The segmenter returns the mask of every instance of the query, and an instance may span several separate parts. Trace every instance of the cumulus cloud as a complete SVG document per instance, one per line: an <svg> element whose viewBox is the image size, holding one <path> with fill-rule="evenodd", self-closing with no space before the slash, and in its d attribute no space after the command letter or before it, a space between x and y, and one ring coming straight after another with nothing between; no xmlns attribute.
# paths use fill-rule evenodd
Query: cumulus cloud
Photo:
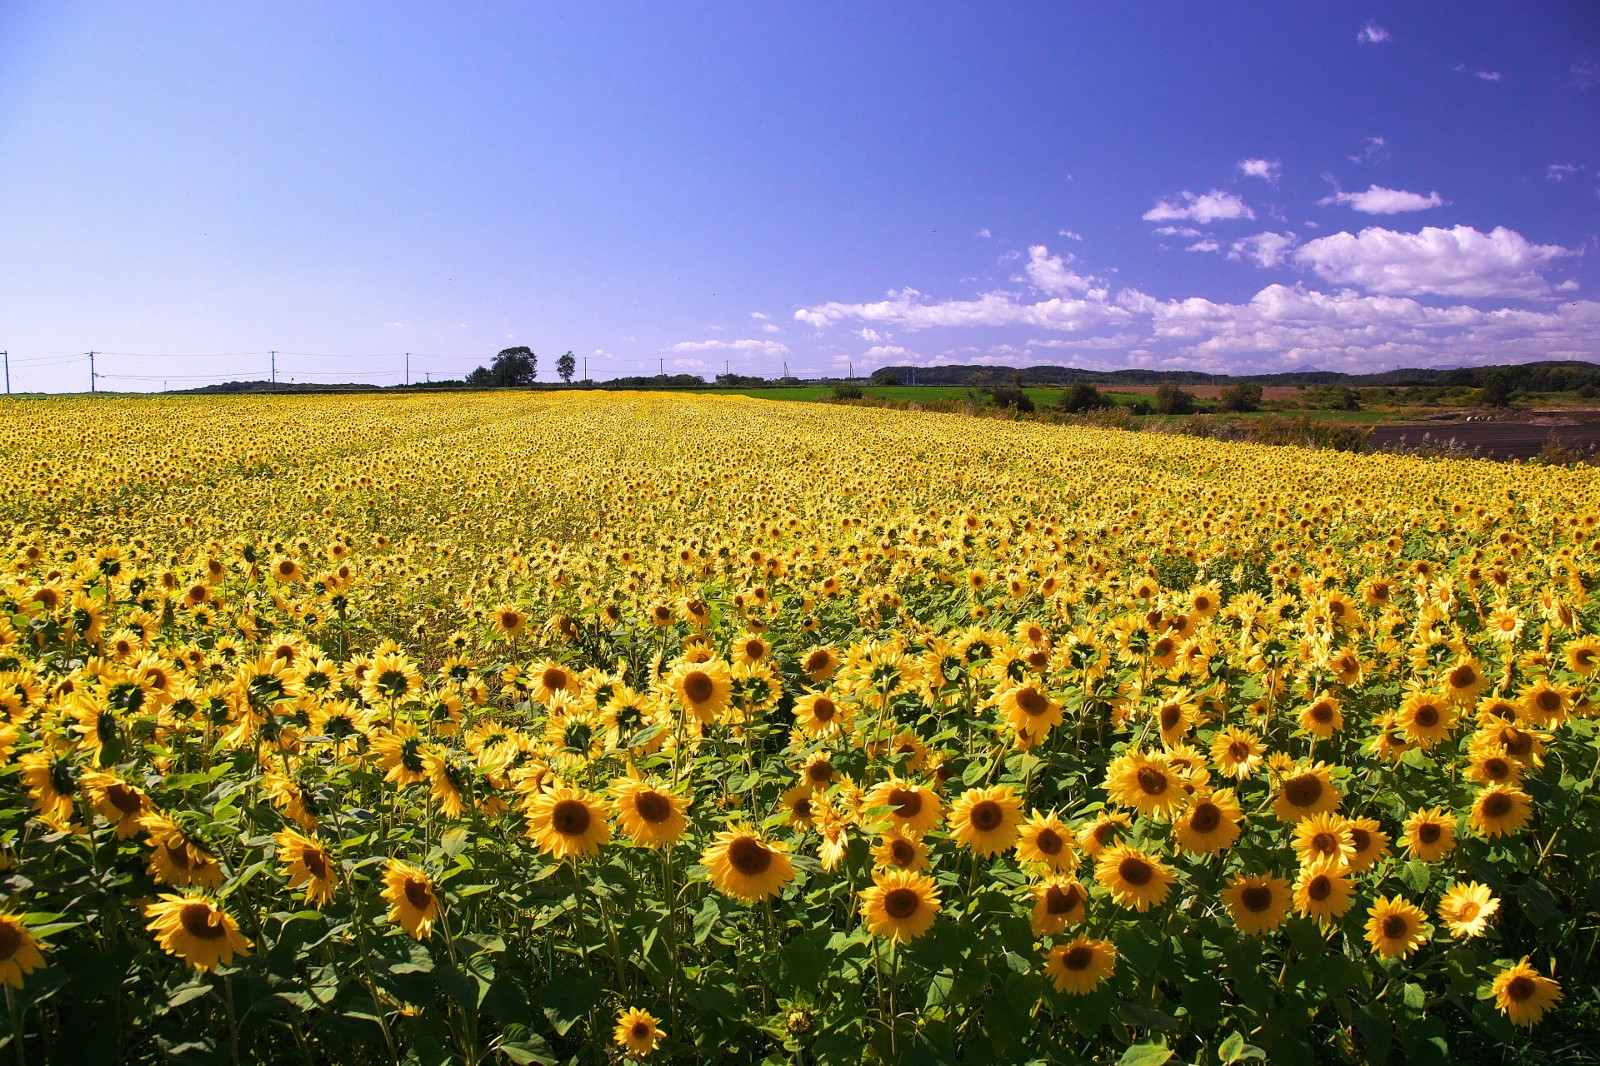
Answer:
<svg viewBox="0 0 1600 1066"><path fill-rule="evenodd" d="M1364 139L1362 150L1360 154L1346 157L1352 162L1359 164L1369 164L1382 161L1388 157L1385 138L1381 136L1371 136Z"/></svg>
<svg viewBox="0 0 1600 1066"><path fill-rule="evenodd" d="M965 327L1014 325L1065 331L1082 330L1126 318L1127 312L1111 303L1095 299L1065 299L1056 297L1030 304L1006 292L991 292L972 299L929 301L919 291L909 288L890 292L886 300L863 303L830 302L795 311L794 318L820 329L848 319L876 323L914 331L939 327Z"/></svg>
<svg viewBox="0 0 1600 1066"><path fill-rule="evenodd" d="M1422 210L1445 205L1445 201L1434 191L1425 196L1413 192L1391 189L1373 183L1367 190L1360 192L1348 192L1338 191L1318 201L1319 205L1348 205L1360 213L1388 215Z"/></svg>
<svg viewBox="0 0 1600 1066"><path fill-rule="evenodd" d="M1186 190L1182 192L1180 201L1162 200L1142 216L1143 220L1160 222L1190 220L1203 224L1208 224L1215 221L1245 218L1255 219L1254 212L1239 198L1233 194L1214 189L1209 192L1198 196Z"/></svg>
<svg viewBox="0 0 1600 1066"><path fill-rule="evenodd" d="M1185 251L1196 252L1219 252L1221 248L1220 244L1217 240L1208 238L1194 243L1186 247Z"/></svg>
<svg viewBox="0 0 1600 1066"><path fill-rule="evenodd" d="M1197 238L1202 236L1200 231L1189 227L1163 226L1156 228L1153 232L1160 235L1177 236L1188 238Z"/></svg>
<svg viewBox="0 0 1600 1066"><path fill-rule="evenodd" d="M1271 160L1256 158L1248 158L1238 162L1237 167L1244 176L1259 178L1271 182L1277 182L1281 172L1281 163L1277 160Z"/></svg>
<svg viewBox="0 0 1600 1066"><path fill-rule="evenodd" d="M1557 259L1578 253L1560 246L1534 244L1515 231L1500 226L1486 234L1461 224L1452 228L1425 227L1414 235L1371 226L1358 235L1343 232L1308 241L1294 252L1294 261L1331 283L1357 286L1370 292L1395 295L1443 295L1465 297L1533 297L1547 294L1550 286L1541 273Z"/></svg>
<svg viewBox="0 0 1600 1066"><path fill-rule="evenodd" d="M1368 21L1358 34L1358 41L1371 44L1382 43L1392 40L1392 34L1386 29L1379 26L1373 21Z"/></svg>
<svg viewBox="0 0 1600 1066"><path fill-rule="evenodd" d="M770 355L788 354L788 347L777 341L757 339L744 339L731 341L713 340L677 342L663 350L670 352L722 351L755 352Z"/></svg>
<svg viewBox="0 0 1600 1066"><path fill-rule="evenodd" d="M1026 267L1027 276L1034 287L1045 293L1058 296L1070 293L1093 294L1095 298L1103 300L1106 294L1104 289L1097 284L1098 280L1092 276L1079 274L1069 268L1060 255L1050 255L1047 247L1042 244L1029 247L1029 261Z"/></svg>
<svg viewBox="0 0 1600 1066"><path fill-rule="evenodd" d="M992 234L988 227L984 227L977 232L977 236L986 239L991 238Z"/></svg>
<svg viewBox="0 0 1600 1066"><path fill-rule="evenodd" d="M1503 76L1501 72L1497 71L1477 71L1474 76L1480 80L1493 83L1501 81Z"/></svg>
<svg viewBox="0 0 1600 1066"><path fill-rule="evenodd" d="M749 313L751 318L759 320L765 320L769 318L768 314L758 311L753 311Z"/></svg>
<svg viewBox="0 0 1600 1066"><path fill-rule="evenodd" d="M1058 235L1070 239L1081 242L1083 239L1081 235L1073 231L1065 229L1058 230Z"/></svg>
<svg viewBox="0 0 1600 1066"><path fill-rule="evenodd" d="M1561 182L1581 170L1578 166L1567 164L1552 164L1547 167L1546 174L1547 180Z"/></svg>
<svg viewBox="0 0 1600 1066"><path fill-rule="evenodd" d="M1264 269L1282 264L1299 241L1294 232L1280 233L1269 231L1231 241L1227 258L1235 260L1246 260Z"/></svg>
<svg viewBox="0 0 1600 1066"><path fill-rule="evenodd" d="M773 323L767 322L762 325L762 331L769 333L776 333L780 332L780 328Z"/></svg>

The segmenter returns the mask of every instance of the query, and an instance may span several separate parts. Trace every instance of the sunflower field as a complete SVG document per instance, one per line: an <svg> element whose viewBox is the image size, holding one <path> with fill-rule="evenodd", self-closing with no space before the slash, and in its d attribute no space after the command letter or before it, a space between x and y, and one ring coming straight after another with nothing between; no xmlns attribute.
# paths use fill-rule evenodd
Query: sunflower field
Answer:
<svg viewBox="0 0 1600 1066"><path fill-rule="evenodd" d="M1592 470L1318 452L1167 436L728 397L567 392L458 395L0 399L0 1054L21 1063L617 1063L622 1061L1097 1063L1600 1061L1600 800L1599 474Z"/></svg>

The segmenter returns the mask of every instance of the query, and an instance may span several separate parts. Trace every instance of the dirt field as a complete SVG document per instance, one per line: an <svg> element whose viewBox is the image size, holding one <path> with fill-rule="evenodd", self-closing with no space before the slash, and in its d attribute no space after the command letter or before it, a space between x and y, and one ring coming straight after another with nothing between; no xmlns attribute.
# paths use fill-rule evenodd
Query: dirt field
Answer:
<svg viewBox="0 0 1600 1066"><path fill-rule="evenodd" d="M1409 447L1421 442L1425 434L1433 441L1443 443L1451 440L1490 459L1525 459L1537 455L1551 435L1586 452L1600 449L1600 423L1555 426L1531 423L1486 422L1482 423L1397 423L1379 424L1373 430L1368 442L1375 450L1403 442Z"/></svg>

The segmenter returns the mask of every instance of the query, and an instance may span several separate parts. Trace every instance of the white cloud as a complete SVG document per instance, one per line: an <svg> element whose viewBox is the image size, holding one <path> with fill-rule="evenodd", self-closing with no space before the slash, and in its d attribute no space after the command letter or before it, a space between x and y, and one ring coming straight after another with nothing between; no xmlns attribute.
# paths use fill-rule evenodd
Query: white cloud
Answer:
<svg viewBox="0 0 1600 1066"><path fill-rule="evenodd" d="M1492 83L1501 81L1503 76L1501 72L1497 71L1476 71L1475 77L1483 81Z"/></svg>
<svg viewBox="0 0 1600 1066"><path fill-rule="evenodd" d="M1244 176L1259 178L1271 182L1277 182L1281 172L1281 165L1280 161L1255 158L1248 158L1238 162L1237 166Z"/></svg>
<svg viewBox="0 0 1600 1066"><path fill-rule="evenodd" d="M733 341L714 340L686 341L674 344L663 350L670 352L688 352L720 350L746 352L756 352L769 355L777 355L788 354L789 350L785 345L777 341L757 339L744 339Z"/></svg>
<svg viewBox="0 0 1600 1066"><path fill-rule="evenodd" d="M1388 157L1385 138L1381 136L1370 136L1365 139L1361 154L1346 157L1352 162L1359 164L1368 164L1381 161Z"/></svg>
<svg viewBox="0 0 1600 1066"><path fill-rule="evenodd" d="M1058 235L1070 239L1081 242L1083 239L1081 235L1073 231L1065 229L1058 230Z"/></svg>
<svg viewBox="0 0 1600 1066"><path fill-rule="evenodd" d="M1034 287L1047 294L1059 296L1070 293L1089 294L1100 300L1105 299L1106 293L1104 288L1098 285L1098 279L1091 276L1079 274L1067 267L1061 256L1052 256L1045 245L1034 245L1029 248L1029 261L1026 267L1027 276Z"/></svg>
<svg viewBox="0 0 1600 1066"><path fill-rule="evenodd" d="M1197 238L1202 236L1200 231L1189 227L1163 226L1156 228L1153 232L1160 235L1177 236L1188 238Z"/></svg>
<svg viewBox="0 0 1600 1066"><path fill-rule="evenodd" d="M887 339L887 335L883 334L876 330L869 327L865 327L851 332L869 342L877 342L881 340Z"/></svg>
<svg viewBox="0 0 1600 1066"><path fill-rule="evenodd" d="M765 320L769 318L768 314L758 311L753 311L749 313L751 318L759 320Z"/></svg>
<svg viewBox="0 0 1600 1066"><path fill-rule="evenodd" d="M767 322L762 325L762 331L769 333L779 333L780 329L777 325Z"/></svg>
<svg viewBox="0 0 1600 1066"><path fill-rule="evenodd" d="M1280 233L1270 231L1235 240L1230 244L1228 258L1234 260L1247 260L1259 267L1265 268L1280 265L1299 241L1294 232Z"/></svg>
<svg viewBox="0 0 1600 1066"><path fill-rule="evenodd" d="M1210 252L1214 253L1220 251L1221 246L1217 240L1208 238L1197 242L1186 247L1185 251L1196 252Z"/></svg>
<svg viewBox="0 0 1600 1066"><path fill-rule="evenodd" d="M985 227L976 232L978 237L986 239L991 238L992 234L989 228Z"/></svg>
<svg viewBox="0 0 1600 1066"><path fill-rule="evenodd" d="M1254 212L1233 194L1214 189L1208 193L1198 196L1188 191L1183 191L1181 204L1166 200L1160 201L1142 216L1143 220L1163 222L1188 219L1205 225L1215 221L1255 217Z"/></svg>
<svg viewBox="0 0 1600 1066"><path fill-rule="evenodd" d="M913 331L939 327L962 327L1020 325L1064 331L1085 330L1104 323L1125 320L1127 311L1103 300L1054 298L1034 303L1021 302L1008 292L989 292L974 299L927 302L922 293L910 288L891 292L886 300L864 303L831 302L795 311L794 318L820 328L848 319L879 323Z"/></svg>
<svg viewBox="0 0 1600 1066"><path fill-rule="evenodd" d="M897 356L906 356L915 354L905 347L891 345L885 346L880 345L867 349L861 356L864 360L879 359Z"/></svg>
<svg viewBox="0 0 1600 1066"><path fill-rule="evenodd" d="M1580 284L1576 278L1569 278L1554 287L1555 291L1562 292L1569 292L1576 291L1580 288Z"/></svg>
<svg viewBox="0 0 1600 1066"><path fill-rule="evenodd" d="M1547 180L1556 181L1562 181L1581 170L1578 166L1567 164L1552 164L1547 167L1546 174Z"/></svg>
<svg viewBox="0 0 1600 1066"><path fill-rule="evenodd" d="M1413 235L1372 226L1358 235L1342 232L1309 241L1294 252L1294 261L1332 283L1358 286L1370 292L1394 295L1446 295L1464 297L1535 297L1549 292L1549 285L1540 272L1557 259L1577 253L1558 245L1535 245L1516 232L1500 226L1486 234L1461 225L1448 229L1427 226Z"/></svg>
<svg viewBox="0 0 1600 1066"><path fill-rule="evenodd" d="M1392 40L1392 34L1387 30L1379 26L1374 21L1369 21L1358 33L1358 41L1371 44L1380 43Z"/></svg>
<svg viewBox="0 0 1600 1066"><path fill-rule="evenodd" d="M1435 190L1426 196L1416 193L1386 188L1373 183L1366 191L1351 193L1338 191L1318 201L1319 205L1345 204L1362 213L1387 215L1429 209L1447 204Z"/></svg>

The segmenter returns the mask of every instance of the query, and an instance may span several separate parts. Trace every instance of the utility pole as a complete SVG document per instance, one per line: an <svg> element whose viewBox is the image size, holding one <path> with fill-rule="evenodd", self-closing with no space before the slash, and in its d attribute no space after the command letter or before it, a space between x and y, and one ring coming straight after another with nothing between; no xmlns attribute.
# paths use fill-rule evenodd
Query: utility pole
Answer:
<svg viewBox="0 0 1600 1066"><path fill-rule="evenodd" d="M588 381L589 379L587 371L587 357L584 357L583 366L583 380Z"/></svg>
<svg viewBox="0 0 1600 1066"><path fill-rule="evenodd" d="M0 352L0 356L4 356L6 394L11 395L9 372L9 354L8 350L4 352Z"/></svg>
<svg viewBox="0 0 1600 1066"><path fill-rule="evenodd" d="M783 369L784 377L786 380L789 376L789 372L786 361L783 361Z"/></svg>
<svg viewBox="0 0 1600 1066"><path fill-rule="evenodd" d="M731 360L725 358L725 376L731 376Z"/></svg>
<svg viewBox="0 0 1600 1066"><path fill-rule="evenodd" d="M93 351L86 353L89 359L91 383L91 393L96 393L96 375L94 365L94 356L99 353Z"/></svg>
<svg viewBox="0 0 1600 1066"><path fill-rule="evenodd" d="M409 376L409 352L405 352L405 383L408 387L410 383Z"/></svg>
<svg viewBox="0 0 1600 1066"><path fill-rule="evenodd" d="M849 363L848 380L853 381L853 360L850 360Z"/></svg>
<svg viewBox="0 0 1600 1066"><path fill-rule="evenodd" d="M658 357L658 376L664 377L664 357Z"/></svg>
<svg viewBox="0 0 1600 1066"><path fill-rule="evenodd" d="M271 383L275 386L277 381L276 376L275 362L276 350L272 350L268 352L271 359Z"/></svg>

